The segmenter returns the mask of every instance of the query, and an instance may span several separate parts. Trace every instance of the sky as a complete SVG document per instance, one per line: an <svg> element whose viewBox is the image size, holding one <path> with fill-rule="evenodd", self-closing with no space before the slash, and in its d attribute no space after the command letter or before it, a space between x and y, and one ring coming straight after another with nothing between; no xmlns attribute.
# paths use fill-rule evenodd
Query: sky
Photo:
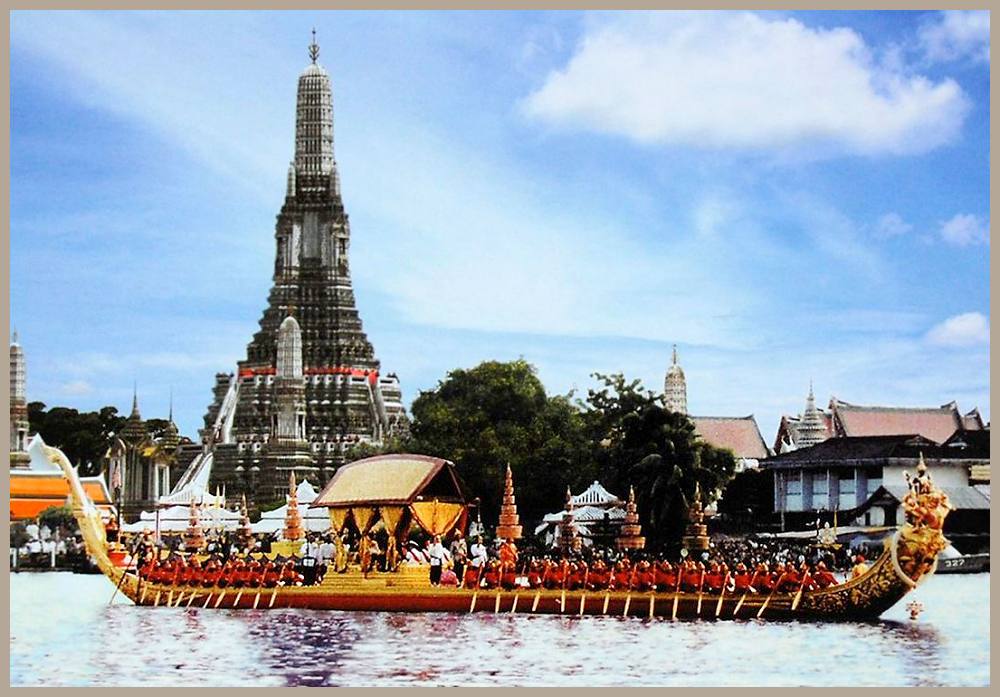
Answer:
<svg viewBox="0 0 1000 697"><path fill-rule="evenodd" d="M458 368L522 357L535 365L548 392L585 394L595 372L621 372L660 392L674 343L687 377L689 411L696 415L755 416L769 445L782 415L802 411L811 380L821 405L832 396L857 404L935 406L956 400L963 412L977 406L989 419L989 15L985 12L154 12L20 12L11 14L11 319L28 359L28 400L88 410L111 404L128 413L135 383L145 417L165 417L170 406L183 434L196 438L217 373L234 371L265 309L274 261L274 226L294 145L295 91L313 26L333 83L335 151L352 232L352 272L359 310L384 372L397 372L407 404Z"/></svg>

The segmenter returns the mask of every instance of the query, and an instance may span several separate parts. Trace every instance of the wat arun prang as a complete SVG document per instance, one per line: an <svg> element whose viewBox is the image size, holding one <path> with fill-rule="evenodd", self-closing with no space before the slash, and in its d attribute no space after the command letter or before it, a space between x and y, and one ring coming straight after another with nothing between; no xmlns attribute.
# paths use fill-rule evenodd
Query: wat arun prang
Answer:
<svg viewBox="0 0 1000 697"><path fill-rule="evenodd" d="M311 63L298 79L294 160L289 167L285 201L277 218L274 281L259 328L235 374L217 373L214 394L201 435L207 450L213 453L210 488L225 486L228 500L246 494L249 500L261 503L281 499L287 491L290 472L322 486L344 460L345 451L358 443L382 444L386 438L409 429L397 375L382 375L373 348L363 330L355 302L348 261L350 229L342 198L334 153L332 89L327 71L317 63L319 51L314 39L309 48Z"/></svg>

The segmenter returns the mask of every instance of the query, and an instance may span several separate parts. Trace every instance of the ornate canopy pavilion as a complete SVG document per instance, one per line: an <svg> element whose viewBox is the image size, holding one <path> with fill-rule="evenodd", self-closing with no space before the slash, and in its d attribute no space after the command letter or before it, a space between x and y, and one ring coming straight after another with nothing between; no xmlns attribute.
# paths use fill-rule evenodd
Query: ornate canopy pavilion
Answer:
<svg viewBox="0 0 1000 697"><path fill-rule="evenodd" d="M324 507L328 509L333 532L340 533L349 523L361 534L366 534L380 518L387 532L398 539L405 537L414 522L429 535L445 535L455 528L464 529L468 519L469 499L452 462L440 458L410 454L395 454L367 458L341 466L309 508Z"/></svg>

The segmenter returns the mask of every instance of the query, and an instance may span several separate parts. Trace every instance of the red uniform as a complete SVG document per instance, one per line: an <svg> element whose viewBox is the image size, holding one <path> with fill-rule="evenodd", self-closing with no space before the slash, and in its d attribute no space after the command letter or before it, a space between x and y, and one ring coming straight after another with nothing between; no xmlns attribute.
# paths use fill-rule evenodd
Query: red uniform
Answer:
<svg viewBox="0 0 1000 697"><path fill-rule="evenodd" d="M748 592L754 581L755 583L755 575L752 575L745 570L737 570L737 574L733 577L734 585L734 591L740 593Z"/></svg>
<svg viewBox="0 0 1000 697"><path fill-rule="evenodd" d="M602 561L598 561L590 570L587 582L588 588L592 590L603 590L607 588L610 582L611 572Z"/></svg>
<svg viewBox="0 0 1000 697"><path fill-rule="evenodd" d="M487 563L486 567L483 573L483 585L487 588L495 588L501 583L501 574L499 564L495 560Z"/></svg>
<svg viewBox="0 0 1000 697"><path fill-rule="evenodd" d="M641 561L638 566L635 577L634 586L637 590L645 592L653 589L655 584L655 573L648 561Z"/></svg>
<svg viewBox="0 0 1000 697"><path fill-rule="evenodd" d="M683 570L681 578L681 590L688 592L694 592L698 591L702 584L703 572L692 564Z"/></svg>
<svg viewBox="0 0 1000 697"><path fill-rule="evenodd" d="M269 588L275 587L280 579L280 570L275 566L273 562L269 561L264 565L262 579L264 587Z"/></svg>
<svg viewBox="0 0 1000 697"><path fill-rule="evenodd" d="M670 563L665 561L661 561L656 564L654 572L654 579L656 587L658 591L670 591L675 589L677 585L677 575Z"/></svg>
<svg viewBox="0 0 1000 697"><path fill-rule="evenodd" d="M532 562L527 573L527 579L530 588L539 588L542 584L542 577L544 572L542 566L537 562Z"/></svg>
<svg viewBox="0 0 1000 697"><path fill-rule="evenodd" d="M836 584L837 581L834 575L828 570L824 568L819 568L812 576L814 584L819 588L826 588Z"/></svg>
<svg viewBox="0 0 1000 697"><path fill-rule="evenodd" d="M628 564L624 562L619 562L616 566L613 574L614 584L614 589L619 590L630 588L632 581L632 570Z"/></svg>
<svg viewBox="0 0 1000 697"><path fill-rule="evenodd" d="M481 579L481 572L479 567L470 567L465 568L464 575L464 586L467 588L474 588L479 586Z"/></svg>

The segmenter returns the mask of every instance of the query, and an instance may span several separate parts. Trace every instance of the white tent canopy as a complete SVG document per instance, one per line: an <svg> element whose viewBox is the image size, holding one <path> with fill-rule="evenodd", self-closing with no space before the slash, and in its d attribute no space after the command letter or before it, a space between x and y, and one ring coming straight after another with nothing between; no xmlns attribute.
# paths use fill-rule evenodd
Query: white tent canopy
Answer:
<svg viewBox="0 0 1000 697"><path fill-rule="evenodd" d="M304 529L309 532L327 532L331 525L327 509L323 508L310 509L309 505L317 498L319 492L307 481L303 480L298 486L296 490L298 506L302 519ZM285 506L263 513L259 521L251 526L255 533L270 534L283 530L288 509L287 502Z"/></svg>
<svg viewBox="0 0 1000 697"><path fill-rule="evenodd" d="M241 517L239 513L222 508L210 507L199 508L199 518L202 529L206 532L222 529L232 532L238 528ZM190 506L178 505L159 510L159 532L180 532L186 530L190 522ZM157 512L142 511L138 521L122 526L123 532L141 532L145 530L155 531L157 524Z"/></svg>

